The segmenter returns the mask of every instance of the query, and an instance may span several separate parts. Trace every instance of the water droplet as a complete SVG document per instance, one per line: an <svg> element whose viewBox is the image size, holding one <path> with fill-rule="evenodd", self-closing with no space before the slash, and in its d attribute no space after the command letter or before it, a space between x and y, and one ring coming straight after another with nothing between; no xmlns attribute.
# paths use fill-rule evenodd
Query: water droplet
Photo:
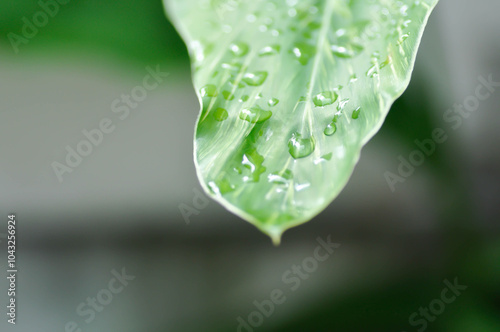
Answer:
<svg viewBox="0 0 500 332"><path fill-rule="evenodd" d="M232 71L238 71L238 73L241 69L242 65L241 63L234 62L232 63L222 63L221 66L223 68Z"/></svg>
<svg viewBox="0 0 500 332"><path fill-rule="evenodd" d="M230 101L234 99L234 95L231 92L227 91L223 91L222 94L225 100L226 100Z"/></svg>
<svg viewBox="0 0 500 332"><path fill-rule="evenodd" d="M337 99L338 97L337 93L336 93L332 91L325 91L314 96L313 99L314 104L319 107L333 104Z"/></svg>
<svg viewBox="0 0 500 332"><path fill-rule="evenodd" d="M269 119L272 115L272 111L267 111L258 106L253 106L255 107L247 108L242 110L239 115L240 119L247 121L251 123L260 123L264 122Z"/></svg>
<svg viewBox="0 0 500 332"><path fill-rule="evenodd" d="M358 119L361 109L361 107L359 107L355 109L352 114L352 119Z"/></svg>
<svg viewBox="0 0 500 332"><path fill-rule="evenodd" d="M331 49L334 55L341 58L351 58L357 55L364 49L361 45L354 44L350 44L348 45L333 45L332 44Z"/></svg>
<svg viewBox="0 0 500 332"><path fill-rule="evenodd" d="M261 71L257 72L244 74L243 81L250 86L259 86L263 84L269 74L265 71Z"/></svg>
<svg viewBox="0 0 500 332"><path fill-rule="evenodd" d="M276 106L279 102L280 101L276 98L272 98L268 101L268 105L271 107L272 107Z"/></svg>
<svg viewBox="0 0 500 332"><path fill-rule="evenodd" d="M280 51L280 45L271 45L265 47L259 51L259 56L268 56L278 54Z"/></svg>
<svg viewBox="0 0 500 332"><path fill-rule="evenodd" d="M248 53L249 49L249 46L245 43L241 42L237 42L230 45L230 49L234 56L240 57L244 56Z"/></svg>
<svg viewBox="0 0 500 332"><path fill-rule="evenodd" d="M332 136L337 130L337 128L335 122L332 121L326 128L325 127L324 134L327 136Z"/></svg>
<svg viewBox="0 0 500 332"><path fill-rule="evenodd" d="M288 145L290 155L295 159L303 158L308 156L312 154L315 148L315 141L313 137L306 138L302 138L300 133L295 132L289 140Z"/></svg>
<svg viewBox="0 0 500 332"><path fill-rule="evenodd" d="M239 100L239 102L244 102L248 101L249 97L248 95L243 95Z"/></svg>
<svg viewBox="0 0 500 332"><path fill-rule="evenodd" d="M228 118L228 113L226 109L222 108L217 108L213 114L214 114L214 116L215 120L220 122L223 121Z"/></svg>
<svg viewBox="0 0 500 332"><path fill-rule="evenodd" d="M304 43L296 43L293 48L292 50L292 54L294 54L298 61L303 65L307 65L310 59L314 56L316 52L316 48L314 46Z"/></svg>
<svg viewBox="0 0 500 332"><path fill-rule="evenodd" d="M263 166L264 158L263 156L259 154L255 148L248 148L243 155L241 163L245 171L246 168L247 174L250 170L250 175L243 175L243 182L258 182L260 178L260 175L266 171L266 167Z"/></svg>
<svg viewBox="0 0 500 332"><path fill-rule="evenodd" d="M202 97L213 97L217 96L217 89L215 85L209 84L200 89L200 92Z"/></svg>
<svg viewBox="0 0 500 332"><path fill-rule="evenodd" d="M357 74L352 74L354 75L351 75L349 82L350 83L355 83L358 79L356 75Z"/></svg>
<svg viewBox="0 0 500 332"><path fill-rule="evenodd" d="M322 158L329 161L330 160L331 160L333 153L331 152L327 154L326 154L320 157Z"/></svg>

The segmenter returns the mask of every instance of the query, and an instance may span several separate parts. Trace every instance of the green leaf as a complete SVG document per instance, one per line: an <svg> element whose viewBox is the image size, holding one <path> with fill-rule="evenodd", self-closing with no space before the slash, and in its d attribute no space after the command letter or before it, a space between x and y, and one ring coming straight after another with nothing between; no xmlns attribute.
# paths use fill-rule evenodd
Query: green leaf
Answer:
<svg viewBox="0 0 500 332"><path fill-rule="evenodd" d="M281 235L286 229L308 221L324 209L339 193L346 184L359 158L361 148L379 129L393 102L408 86L418 46L427 20L437 0L215 0L165 0L171 18L188 46L193 66L194 83L202 106L195 132L195 160L198 176L206 192L228 209L252 223L279 243Z"/></svg>

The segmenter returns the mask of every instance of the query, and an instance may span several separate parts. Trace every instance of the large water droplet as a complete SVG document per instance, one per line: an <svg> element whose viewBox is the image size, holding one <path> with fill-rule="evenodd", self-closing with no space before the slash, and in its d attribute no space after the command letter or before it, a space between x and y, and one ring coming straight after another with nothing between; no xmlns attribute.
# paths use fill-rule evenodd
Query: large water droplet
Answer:
<svg viewBox="0 0 500 332"><path fill-rule="evenodd" d="M259 106L255 106L250 108L244 109L241 111L239 115L240 119L247 121L251 123L261 123L267 120L272 116L272 112L270 111L264 110L260 107Z"/></svg>
<svg viewBox="0 0 500 332"><path fill-rule="evenodd" d="M300 133L295 132L289 140L288 145L290 155L295 159L303 158L308 156L312 154L315 148L315 141L313 137L306 138L302 138Z"/></svg>
<svg viewBox="0 0 500 332"><path fill-rule="evenodd" d="M337 99L338 97L337 93L336 93L332 91L325 91L314 96L313 99L314 104L319 107L333 104Z"/></svg>
<svg viewBox="0 0 500 332"><path fill-rule="evenodd" d="M243 81L250 86L259 86L263 84L269 74L265 71L259 71L257 72L244 74Z"/></svg>

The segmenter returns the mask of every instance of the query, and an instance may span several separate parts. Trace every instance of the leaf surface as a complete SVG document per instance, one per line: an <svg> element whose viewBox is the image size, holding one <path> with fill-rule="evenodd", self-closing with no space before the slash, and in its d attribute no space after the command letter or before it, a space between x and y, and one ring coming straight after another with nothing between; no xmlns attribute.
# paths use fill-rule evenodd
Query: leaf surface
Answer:
<svg viewBox="0 0 500 332"><path fill-rule="evenodd" d="M339 193L346 184L359 158L362 146L379 130L392 104L408 86L416 55L425 24L437 0L218 0L165 0L168 13L187 44L192 62L194 85L202 105L195 129L194 154L198 176L206 192L228 209L256 226L278 243L284 230L309 220L322 211Z"/></svg>

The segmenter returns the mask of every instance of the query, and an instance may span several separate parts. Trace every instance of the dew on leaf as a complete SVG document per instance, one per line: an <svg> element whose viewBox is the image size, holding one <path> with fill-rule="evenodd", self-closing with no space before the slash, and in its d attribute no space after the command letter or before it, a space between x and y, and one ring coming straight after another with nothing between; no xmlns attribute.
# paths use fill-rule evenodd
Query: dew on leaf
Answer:
<svg viewBox="0 0 500 332"><path fill-rule="evenodd" d="M234 95L230 92L225 90L225 91L222 92L223 98L226 100L230 101L234 99Z"/></svg>
<svg viewBox="0 0 500 332"><path fill-rule="evenodd" d="M217 89L215 85L209 84L201 88L200 92L202 97L213 97L217 96Z"/></svg>
<svg viewBox="0 0 500 332"><path fill-rule="evenodd" d="M214 113L214 116L215 120L220 122L226 120L228 117L228 113L226 109L222 108L217 108Z"/></svg>
<svg viewBox="0 0 500 332"><path fill-rule="evenodd" d="M250 73L246 73L243 78L243 81L250 86L259 86L263 84L269 74L265 71L257 71L259 72Z"/></svg>
<svg viewBox="0 0 500 332"><path fill-rule="evenodd" d="M248 53L249 49L249 46L245 43L241 42L237 42L230 45L230 50L234 56L240 57L244 56Z"/></svg>
<svg viewBox="0 0 500 332"><path fill-rule="evenodd" d="M241 111L239 115L239 118L243 120L247 121L251 123L261 123L267 120L272 116L272 112L270 111L265 110L258 106L253 106L255 107L246 108Z"/></svg>
<svg viewBox="0 0 500 332"><path fill-rule="evenodd" d="M359 107L355 109L352 114L352 118L354 119L358 119L361 109L361 107Z"/></svg>
<svg viewBox="0 0 500 332"><path fill-rule="evenodd" d="M315 148L315 141L313 137L306 138L302 138L301 134L297 132L294 132L288 142L288 146L290 155L295 159L303 158L308 156L312 154Z"/></svg>
<svg viewBox="0 0 500 332"><path fill-rule="evenodd" d="M333 121L325 128L324 133L326 136L330 136L334 135L337 130L337 129L336 125L334 121Z"/></svg>
<svg viewBox="0 0 500 332"><path fill-rule="evenodd" d="M314 104L319 107L330 105L334 103L337 100L338 96L334 91L325 91L314 96L313 99Z"/></svg>
<svg viewBox="0 0 500 332"><path fill-rule="evenodd" d="M310 59L314 56L316 52L316 48L313 46L306 43L296 43L293 48L292 50L292 54L294 54L298 61L303 65L307 65Z"/></svg>
<svg viewBox="0 0 500 332"><path fill-rule="evenodd" d="M272 98L268 101L268 105L271 107L276 106L279 102L280 101L276 98Z"/></svg>
<svg viewBox="0 0 500 332"><path fill-rule="evenodd" d="M263 48L259 51L259 56L268 56L278 54L280 51L280 45L271 45Z"/></svg>

